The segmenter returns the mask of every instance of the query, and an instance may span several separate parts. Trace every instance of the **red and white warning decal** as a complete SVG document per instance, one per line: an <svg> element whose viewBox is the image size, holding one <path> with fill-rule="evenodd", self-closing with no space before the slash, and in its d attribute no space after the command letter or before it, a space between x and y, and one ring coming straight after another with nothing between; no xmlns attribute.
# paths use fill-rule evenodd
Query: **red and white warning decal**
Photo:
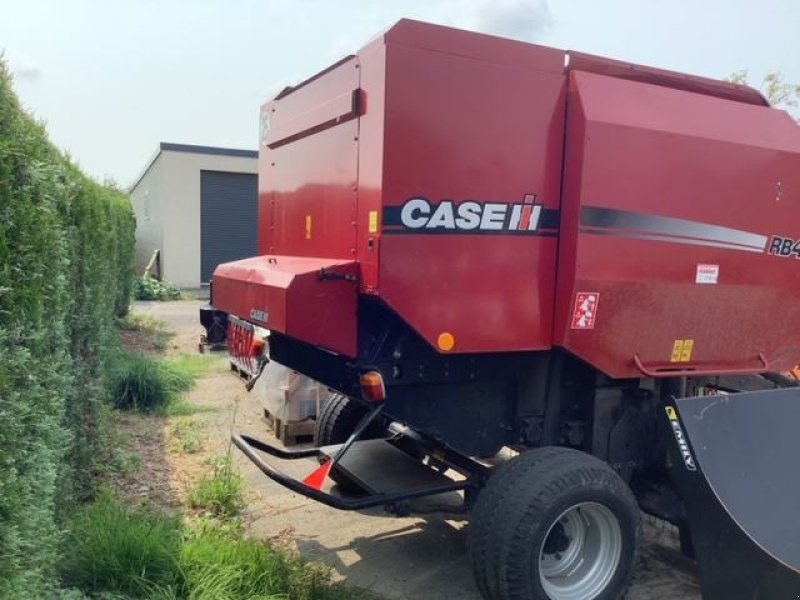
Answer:
<svg viewBox="0 0 800 600"><path fill-rule="evenodd" d="M695 283L698 284L718 284L719 280L719 272L720 270L719 265L713 264L697 264Z"/></svg>
<svg viewBox="0 0 800 600"><path fill-rule="evenodd" d="M577 292L576 299L573 312L571 325L572 329L592 329L594 328L600 294L597 292Z"/></svg>

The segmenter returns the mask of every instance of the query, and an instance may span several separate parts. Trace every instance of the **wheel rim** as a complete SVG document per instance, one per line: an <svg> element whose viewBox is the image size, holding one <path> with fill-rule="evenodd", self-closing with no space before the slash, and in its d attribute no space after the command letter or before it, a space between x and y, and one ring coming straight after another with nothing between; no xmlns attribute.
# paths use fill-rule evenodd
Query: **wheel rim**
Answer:
<svg viewBox="0 0 800 600"><path fill-rule="evenodd" d="M610 509L598 503L587 502L574 505L563 512L551 525L537 554L539 575L541 586L551 600L591 600L604 591L616 572L622 554L622 534L620 524Z"/></svg>

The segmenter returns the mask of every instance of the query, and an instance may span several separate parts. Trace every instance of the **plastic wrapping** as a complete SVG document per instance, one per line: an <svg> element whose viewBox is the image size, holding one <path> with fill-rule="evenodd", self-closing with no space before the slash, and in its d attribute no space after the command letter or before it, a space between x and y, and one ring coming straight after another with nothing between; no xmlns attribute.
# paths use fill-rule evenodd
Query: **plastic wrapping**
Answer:
<svg viewBox="0 0 800 600"><path fill-rule="evenodd" d="M316 416L319 403L331 394L328 388L308 377L290 369L276 361L271 361L267 366L257 385L264 400L264 407L272 416L285 422L300 421Z"/></svg>

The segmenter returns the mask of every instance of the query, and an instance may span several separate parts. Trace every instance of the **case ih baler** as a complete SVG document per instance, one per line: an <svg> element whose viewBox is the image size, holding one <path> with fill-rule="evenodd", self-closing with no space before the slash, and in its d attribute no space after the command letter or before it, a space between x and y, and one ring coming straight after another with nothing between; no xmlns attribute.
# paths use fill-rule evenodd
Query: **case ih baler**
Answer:
<svg viewBox="0 0 800 600"><path fill-rule="evenodd" d="M800 476L797 468L800 395L781 374L800 361L800 130L794 120L747 87L404 20L362 49L295 87L288 88L262 107L259 192L260 256L219 266L213 277L212 314L236 316L237 335L252 325L270 329L270 357L339 391L318 416L317 448L291 452L242 435L233 440L267 476L298 493L343 510L382 505L398 513L446 510L468 514L471 555L479 588L488 599L547 598L554 600L619 597L627 585L640 526L639 508L679 526L683 548L697 557L707 598L789 598L800 594ZM322 465L303 482L282 474L274 459L317 458ZM488 460L506 446L520 453L497 468Z"/></svg>

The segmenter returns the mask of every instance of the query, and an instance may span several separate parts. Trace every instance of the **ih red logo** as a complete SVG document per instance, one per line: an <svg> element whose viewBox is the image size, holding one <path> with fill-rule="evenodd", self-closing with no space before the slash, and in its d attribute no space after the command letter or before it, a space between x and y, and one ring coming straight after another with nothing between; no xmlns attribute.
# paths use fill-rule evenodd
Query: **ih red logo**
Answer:
<svg viewBox="0 0 800 600"><path fill-rule="evenodd" d="M577 292L571 325L572 329L592 329L594 328L600 294L596 292Z"/></svg>

